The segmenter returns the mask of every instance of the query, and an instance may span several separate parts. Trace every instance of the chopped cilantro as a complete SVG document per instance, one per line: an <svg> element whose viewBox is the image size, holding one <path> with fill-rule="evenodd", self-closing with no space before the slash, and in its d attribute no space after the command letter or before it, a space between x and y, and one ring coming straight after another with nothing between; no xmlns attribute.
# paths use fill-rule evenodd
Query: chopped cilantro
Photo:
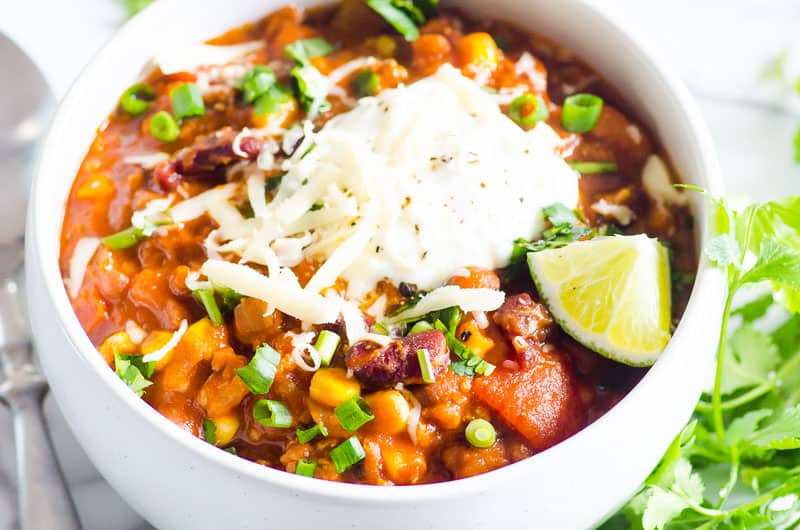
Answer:
<svg viewBox="0 0 800 530"><path fill-rule="evenodd" d="M142 355L125 355L114 352L115 371L117 375L137 396L141 397L145 389L153 384L149 379L153 375L155 364L154 362L145 363L142 359Z"/></svg>
<svg viewBox="0 0 800 530"><path fill-rule="evenodd" d="M592 229L584 224L582 220L578 218L576 212L559 203L555 203L543 209L543 214L551 227L544 230L540 239L529 241L522 239L515 240L510 263L517 263L523 260L526 254L552 248L557 248L578 240L592 237L595 233Z"/></svg>

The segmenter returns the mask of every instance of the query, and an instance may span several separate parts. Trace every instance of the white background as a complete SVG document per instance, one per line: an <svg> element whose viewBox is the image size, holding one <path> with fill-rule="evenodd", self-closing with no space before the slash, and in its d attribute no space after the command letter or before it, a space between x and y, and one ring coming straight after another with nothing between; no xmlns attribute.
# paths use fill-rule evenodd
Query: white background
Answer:
<svg viewBox="0 0 800 530"><path fill-rule="evenodd" d="M800 193L800 166L794 165L791 139L800 122L800 97L788 90L761 80L761 74L783 49L789 49L789 70L800 73L800 0L592 0L630 29L656 55L681 75L698 101L714 138L729 192L758 200ZM15 39L38 63L59 98L63 95L82 67L125 18L118 0L0 0L0 30ZM96 474L59 417L52 402L46 406L54 437L87 530L131 530L148 528ZM10 423L4 409L0 408L0 530L14 528L13 457Z"/></svg>

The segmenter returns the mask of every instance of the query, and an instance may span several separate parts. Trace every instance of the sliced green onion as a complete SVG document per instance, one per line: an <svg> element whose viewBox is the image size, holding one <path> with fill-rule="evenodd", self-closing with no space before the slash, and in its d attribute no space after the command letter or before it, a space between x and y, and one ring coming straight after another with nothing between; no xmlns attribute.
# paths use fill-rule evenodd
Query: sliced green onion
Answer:
<svg viewBox="0 0 800 530"><path fill-rule="evenodd" d="M328 330L322 330L319 335L314 345L314 347L320 355L322 366L329 366L341 340L340 335Z"/></svg>
<svg viewBox="0 0 800 530"><path fill-rule="evenodd" d="M311 427L307 429L296 429L296 435L299 443L304 444L309 442L319 436L325 437L328 435L328 431L326 427L321 424L316 424Z"/></svg>
<svg viewBox="0 0 800 530"><path fill-rule="evenodd" d="M286 428L291 427L293 421L293 417L287 407L282 402L265 399L260 399L253 405L253 418L262 425L267 427Z"/></svg>
<svg viewBox="0 0 800 530"><path fill-rule="evenodd" d="M213 325L218 326L222 325L223 321L222 315L217 303L214 290L212 289L199 289L192 292L192 294L204 307Z"/></svg>
<svg viewBox="0 0 800 530"><path fill-rule="evenodd" d="M215 286L215 291L220 295L222 302L221 307L222 313L228 313L234 310L236 306L238 306L244 296L230 288L221 286Z"/></svg>
<svg viewBox="0 0 800 530"><path fill-rule="evenodd" d="M101 239L101 243L108 248L115 250L120 250L132 247L139 243L144 237L140 229L134 227L130 227L119 232L112 234Z"/></svg>
<svg viewBox="0 0 800 530"><path fill-rule="evenodd" d="M305 459L300 459L297 463L295 473L298 475L309 477L313 477L315 470L317 466L317 462L315 460Z"/></svg>
<svg viewBox="0 0 800 530"><path fill-rule="evenodd" d="M419 30L412 17L406 12L398 7L390 0L367 0L367 5L375 11L406 39L405 40L410 42L416 40L419 36Z"/></svg>
<svg viewBox="0 0 800 530"><path fill-rule="evenodd" d="M516 123L524 127L529 127L539 122L549 119L549 112L546 104L540 96L529 93L526 93L515 98L511 103L509 109L509 117Z"/></svg>
<svg viewBox="0 0 800 530"><path fill-rule="evenodd" d="M422 320L415 323L408 332L407 335L412 335L427 331L434 329L432 325L428 322L424 320Z"/></svg>
<svg viewBox="0 0 800 530"><path fill-rule="evenodd" d="M491 423L483 419L473 419L467 426L465 430L465 435L468 442L473 446L477 448L487 448L493 446L496 440L496 433L495 429Z"/></svg>
<svg viewBox="0 0 800 530"><path fill-rule="evenodd" d="M276 84L276 77L272 69L263 65L256 65L240 80L237 86L243 93L243 98L246 103L251 104L262 95L268 92Z"/></svg>
<svg viewBox="0 0 800 530"><path fill-rule="evenodd" d="M143 83L136 83L125 90L121 96L119 104L123 111L132 116L137 116L148 110L152 104L155 98L155 91L149 86Z"/></svg>
<svg viewBox="0 0 800 530"><path fill-rule="evenodd" d="M356 436L352 436L330 451L330 456L338 473L342 473L365 458L366 454L359 440Z"/></svg>
<svg viewBox="0 0 800 530"><path fill-rule="evenodd" d="M256 99L254 113L259 116L276 113L282 109L285 104L292 100L292 96L291 91L284 86L276 83L268 90Z"/></svg>
<svg viewBox="0 0 800 530"><path fill-rule="evenodd" d="M349 399L334 409L335 415L344 429L353 433L362 426L375 418L373 411L364 399L359 396L354 396Z"/></svg>
<svg viewBox="0 0 800 530"><path fill-rule="evenodd" d="M150 125L150 131L153 136L160 141L168 143L176 140L180 134L180 127L174 118L167 111L160 111L151 118Z"/></svg>
<svg viewBox="0 0 800 530"><path fill-rule="evenodd" d="M569 132L578 133L585 133L591 131L596 125L600 116L603 106L603 99L595 95L583 93L579 93L570 96L565 99L562 110L561 121L562 127Z"/></svg>
<svg viewBox="0 0 800 530"><path fill-rule="evenodd" d="M577 171L582 174L597 175L617 172L618 168L616 163L612 162L579 161L572 161L567 163Z"/></svg>
<svg viewBox="0 0 800 530"><path fill-rule="evenodd" d="M419 362L422 379L426 383L435 383L435 375L432 363L431 363L429 351L426 349L419 349L417 352L417 357Z"/></svg>
<svg viewBox="0 0 800 530"><path fill-rule="evenodd" d="M192 83L185 83L175 88L171 93L171 98L173 113L176 119L180 119L197 116L201 116L205 114L205 108L202 94L198 86Z"/></svg>
<svg viewBox="0 0 800 530"><path fill-rule="evenodd" d="M334 46L323 38L309 38L296 41L289 44L284 48L286 54L296 62L301 65L306 64L314 57L327 55L334 50Z"/></svg>
<svg viewBox="0 0 800 530"><path fill-rule="evenodd" d="M280 354L269 345L265 343L258 347L249 363L245 366L236 370L237 375L248 387L253 394L264 394L268 393L273 383L280 359Z"/></svg>
<svg viewBox="0 0 800 530"><path fill-rule="evenodd" d="M216 434L216 426L214 422L207 417L203 419L203 427L204 437L205 441L212 445L216 443L217 439Z"/></svg>
<svg viewBox="0 0 800 530"><path fill-rule="evenodd" d="M355 93L358 98L372 96L376 95L379 83L379 77L375 72L365 69L359 72L352 80L352 87Z"/></svg>

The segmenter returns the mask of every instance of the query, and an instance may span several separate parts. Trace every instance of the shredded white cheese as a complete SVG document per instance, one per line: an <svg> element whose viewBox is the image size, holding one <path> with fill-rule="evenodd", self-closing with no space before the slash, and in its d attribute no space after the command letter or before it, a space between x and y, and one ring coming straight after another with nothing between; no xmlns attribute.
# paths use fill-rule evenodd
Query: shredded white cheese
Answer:
<svg viewBox="0 0 800 530"><path fill-rule="evenodd" d="M157 362L161 360L173 350L179 343L184 334L188 328L188 324L186 320L182 320L179 327L162 347L155 351L144 355L142 359L145 362Z"/></svg>
<svg viewBox="0 0 800 530"><path fill-rule="evenodd" d="M667 166L658 155L650 155L643 170L642 177L642 183L645 190L656 202L662 205L667 205L684 206L688 205L689 197L674 187Z"/></svg>
<svg viewBox="0 0 800 530"><path fill-rule="evenodd" d="M347 340L349 344L353 344L364 337L368 332L364 316L355 303L346 300L330 290L326 297L337 305L342 315L344 323Z"/></svg>
<svg viewBox="0 0 800 530"><path fill-rule="evenodd" d="M169 154L162 152L154 152L150 153L146 153L126 156L122 161L126 164L138 165L144 169L152 169L158 164L169 160Z"/></svg>
<svg viewBox="0 0 800 530"><path fill-rule="evenodd" d="M635 213L626 205L615 204L609 203L606 199L602 198L590 206L592 209L599 214L608 219L616 220L621 226L627 226L636 218Z"/></svg>
<svg viewBox="0 0 800 530"><path fill-rule="evenodd" d="M505 299L505 295L502 291L484 288L463 288L452 285L446 285L432 291L420 299L416 305L392 317L391 322L401 322L420 317L430 312L457 306L466 312L475 311L492 311L500 307Z"/></svg>
<svg viewBox="0 0 800 530"><path fill-rule="evenodd" d="M304 332L297 334L291 333L291 340L293 348L291 354L291 358L296 365L304 371L313 372L317 371L322 366L322 360L319 352L315 349L311 343L315 336L315 332ZM311 363L306 360L307 356Z"/></svg>
<svg viewBox="0 0 800 530"><path fill-rule="evenodd" d="M485 329L489 326L489 322L485 311L474 311L471 313L476 326L480 329Z"/></svg>
<svg viewBox="0 0 800 530"><path fill-rule="evenodd" d="M199 279L201 277L197 271L190 271L187 275L185 281L186 288L192 291L203 289L213 289L213 285L208 281L203 281Z"/></svg>
<svg viewBox="0 0 800 530"><path fill-rule="evenodd" d="M313 324L331 323L336 321L339 311L335 304L318 294L303 289L297 284L282 278L274 278L268 277L247 266L218 260L209 260L201 267L201 272L207 276L212 283L228 287L241 294L264 301L281 311L302 321Z"/></svg>
<svg viewBox="0 0 800 530"><path fill-rule="evenodd" d="M369 56L371 57L360 57L347 62L341 66L330 72L327 76L328 81L332 83L337 84L356 71L363 69L376 64L379 62L376 58Z"/></svg>
<svg viewBox="0 0 800 530"><path fill-rule="evenodd" d="M69 277L64 279L68 293L71 298L75 298L79 292L84 280L85 275L88 265L100 244L100 239L95 237L87 237L79 240L76 245L69 263Z"/></svg>
<svg viewBox="0 0 800 530"><path fill-rule="evenodd" d="M144 340L146 336L146 332L133 321L132 320L128 320L125 325L125 330L129 337L132 343L136 344L140 344Z"/></svg>

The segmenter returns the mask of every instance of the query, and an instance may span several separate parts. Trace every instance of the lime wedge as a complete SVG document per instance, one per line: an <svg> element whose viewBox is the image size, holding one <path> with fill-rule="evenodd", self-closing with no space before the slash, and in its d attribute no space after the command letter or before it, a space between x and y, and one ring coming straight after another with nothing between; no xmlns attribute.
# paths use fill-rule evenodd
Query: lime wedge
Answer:
<svg viewBox="0 0 800 530"><path fill-rule="evenodd" d="M576 242L563 247L527 254L530 272L543 301L563 329L583 345L613 360L633 366L648 366L653 364L665 347L670 337L671 306L670 271L667 251L658 241L642 234L634 236L611 236Z"/></svg>

